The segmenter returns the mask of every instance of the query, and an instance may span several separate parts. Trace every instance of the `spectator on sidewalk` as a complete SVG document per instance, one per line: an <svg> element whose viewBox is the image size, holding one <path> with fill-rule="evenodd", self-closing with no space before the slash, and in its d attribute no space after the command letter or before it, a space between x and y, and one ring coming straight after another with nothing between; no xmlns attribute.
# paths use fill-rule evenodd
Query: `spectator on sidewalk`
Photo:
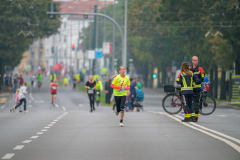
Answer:
<svg viewBox="0 0 240 160"><path fill-rule="evenodd" d="M24 81L24 80L22 76L22 73L19 78L19 87L21 87L23 85Z"/></svg>
<svg viewBox="0 0 240 160"><path fill-rule="evenodd" d="M19 78L17 74L15 74L14 79L14 92L15 94L17 90L19 85Z"/></svg>
<svg viewBox="0 0 240 160"><path fill-rule="evenodd" d="M229 81L227 79L226 84L226 96L228 99L229 95Z"/></svg>
<svg viewBox="0 0 240 160"><path fill-rule="evenodd" d="M138 80L140 79L135 80L137 81L136 87L141 90L142 90L142 83Z"/></svg>
<svg viewBox="0 0 240 160"><path fill-rule="evenodd" d="M111 86L110 79L106 79L108 80L105 82L105 95L106 93L105 102L106 104L110 104L111 94L111 90L110 92L111 89L110 84Z"/></svg>
<svg viewBox="0 0 240 160"><path fill-rule="evenodd" d="M136 88L135 90L136 84L136 80L132 78L130 78L130 86L131 100L131 109L134 109L133 103L134 103L136 96Z"/></svg>
<svg viewBox="0 0 240 160"><path fill-rule="evenodd" d="M8 74L9 73L7 73L4 79L5 85L5 89L9 90L9 84L10 78Z"/></svg>

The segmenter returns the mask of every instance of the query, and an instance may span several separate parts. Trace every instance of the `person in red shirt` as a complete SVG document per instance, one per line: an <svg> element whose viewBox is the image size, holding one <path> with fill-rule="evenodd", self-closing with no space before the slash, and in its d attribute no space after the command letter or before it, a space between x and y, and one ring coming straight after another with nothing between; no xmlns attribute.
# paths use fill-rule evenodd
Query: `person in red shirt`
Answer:
<svg viewBox="0 0 240 160"><path fill-rule="evenodd" d="M24 83L24 79L23 79L22 75L20 75L19 80L19 86L20 88L23 84Z"/></svg>
<svg viewBox="0 0 240 160"><path fill-rule="evenodd" d="M51 97L52 103L51 103L55 108L56 99L57 91L59 87L58 86L58 82L57 84L56 79L54 79L52 83L51 83L49 87L51 90Z"/></svg>

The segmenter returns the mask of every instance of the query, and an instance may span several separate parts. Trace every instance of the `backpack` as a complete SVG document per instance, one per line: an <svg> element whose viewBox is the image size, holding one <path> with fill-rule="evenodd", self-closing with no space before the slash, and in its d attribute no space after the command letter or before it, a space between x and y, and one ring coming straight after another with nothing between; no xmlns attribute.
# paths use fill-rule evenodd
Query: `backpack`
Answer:
<svg viewBox="0 0 240 160"><path fill-rule="evenodd" d="M144 92L142 90L138 89L137 90L137 95L136 99L139 100L143 101L144 99Z"/></svg>

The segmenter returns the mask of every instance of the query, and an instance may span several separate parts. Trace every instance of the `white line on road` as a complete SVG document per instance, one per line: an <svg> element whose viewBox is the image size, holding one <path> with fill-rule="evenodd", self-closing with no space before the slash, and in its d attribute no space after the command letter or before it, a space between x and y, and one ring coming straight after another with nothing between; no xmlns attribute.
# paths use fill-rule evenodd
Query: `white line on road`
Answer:
<svg viewBox="0 0 240 160"><path fill-rule="evenodd" d="M3 157L1 158L3 159L10 159L16 154L14 153L8 153Z"/></svg>
<svg viewBox="0 0 240 160"><path fill-rule="evenodd" d="M7 105L6 104L2 106L1 109L5 109L3 108Z"/></svg>
<svg viewBox="0 0 240 160"><path fill-rule="evenodd" d="M47 125L50 127L54 125L52 124Z"/></svg>
<svg viewBox="0 0 240 160"><path fill-rule="evenodd" d="M35 101L35 103L44 103L44 101L42 100L40 101Z"/></svg>
<svg viewBox="0 0 240 160"><path fill-rule="evenodd" d="M162 114L160 115L165 115L181 123L182 124L191 128L198 131L210 136L223 142L230 146L234 149L240 153L240 147L232 142L228 140L221 137L215 135L206 131L193 126L185 122L181 122L181 120L173 116L166 114L165 114L161 112L151 112L153 113Z"/></svg>
<svg viewBox="0 0 240 160"><path fill-rule="evenodd" d="M14 148L12 149L14 150L20 150L25 146L23 145L18 145Z"/></svg>
<svg viewBox="0 0 240 160"><path fill-rule="evenodd" d="M37 134L43 134L45 132L37 132Z"/></svg>
<svg viewBox="0 0 240 160"><path fill-rule="evenodd" d="M26 140L21 143L29 143L33 140Z"/></svg>
<svg viewBox="0 0 240 160"><path fill-rule="evenodd" d="M66 108L63 106L62 105L63 111L66 111Z"/></svg>
<svg viewBox="0 0 240 160"><path fill-rule="evenodd" d="M217 134L221 136L229 139L235 142L240 144L240 140L233 137L227 135L219 132L205 127L192 122L189 123L198 127L211 132ZM180 118L183 119L183 118L178 115L175 115L175 116Z"/></svg>
<svg viewBox="0 0 240 160"><path fill-rule="evenodd" d="M51 127L45 127L43 128L49 129Z"/></svg>
<svg viewBox="0 0 240 160"><path fill-rule="evenodd" d="M31 139L35 139L39 137L40 136L32 136Z"/></svg>
<svg viewBox="0 0 240 160"><path fill-rule="evenodd" d="M40 131L45 132L48 131L44 129Z"/></svg>
<svg viewBox="0 0 240 160"><path fill-rule="evenodd" d="M52 120L56 122L59 120Z"/></svg>
<svg viewBox="0 0 240 160"><path fill-rule="evenodd" d="M58 108L60 106L58 104L54 104L56 105L54 106Z"/></svg>
<svg viewBox="0 0 240 160"><path fill-rule="evenodd" d="M30 91L30 96L33 101L34 99L31 92Z"/></svg>
<svg viewBox="0 0 240 160"><path fill-rule="evenodd" d="M57 122L52 122L50 123L55 124Z"/></svg>
<svg viewBox="0 0 240 160"><path fill-rule="evenodd" d="M229 117L226 115L211 115L213 116L217 116L227 118L225 117Z"/></svg>

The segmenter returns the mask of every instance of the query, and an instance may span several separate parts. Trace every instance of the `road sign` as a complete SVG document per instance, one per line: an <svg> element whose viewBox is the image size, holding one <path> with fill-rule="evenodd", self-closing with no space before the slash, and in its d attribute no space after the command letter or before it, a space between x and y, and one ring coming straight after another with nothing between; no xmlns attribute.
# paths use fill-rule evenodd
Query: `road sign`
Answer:
<svg viewBox="0 0 240 160"><path fill-rule="evenodd" d="M111 54L112 43L111 45L111 43L103 42L103 54Z"/></svg>
<svg viewBox="0 0 240 160"><path fill-rule="evenodd" d="M102 58L103 54L103 52L99 50L98 50L96 51L95 52L95 58Z"/></svg>

